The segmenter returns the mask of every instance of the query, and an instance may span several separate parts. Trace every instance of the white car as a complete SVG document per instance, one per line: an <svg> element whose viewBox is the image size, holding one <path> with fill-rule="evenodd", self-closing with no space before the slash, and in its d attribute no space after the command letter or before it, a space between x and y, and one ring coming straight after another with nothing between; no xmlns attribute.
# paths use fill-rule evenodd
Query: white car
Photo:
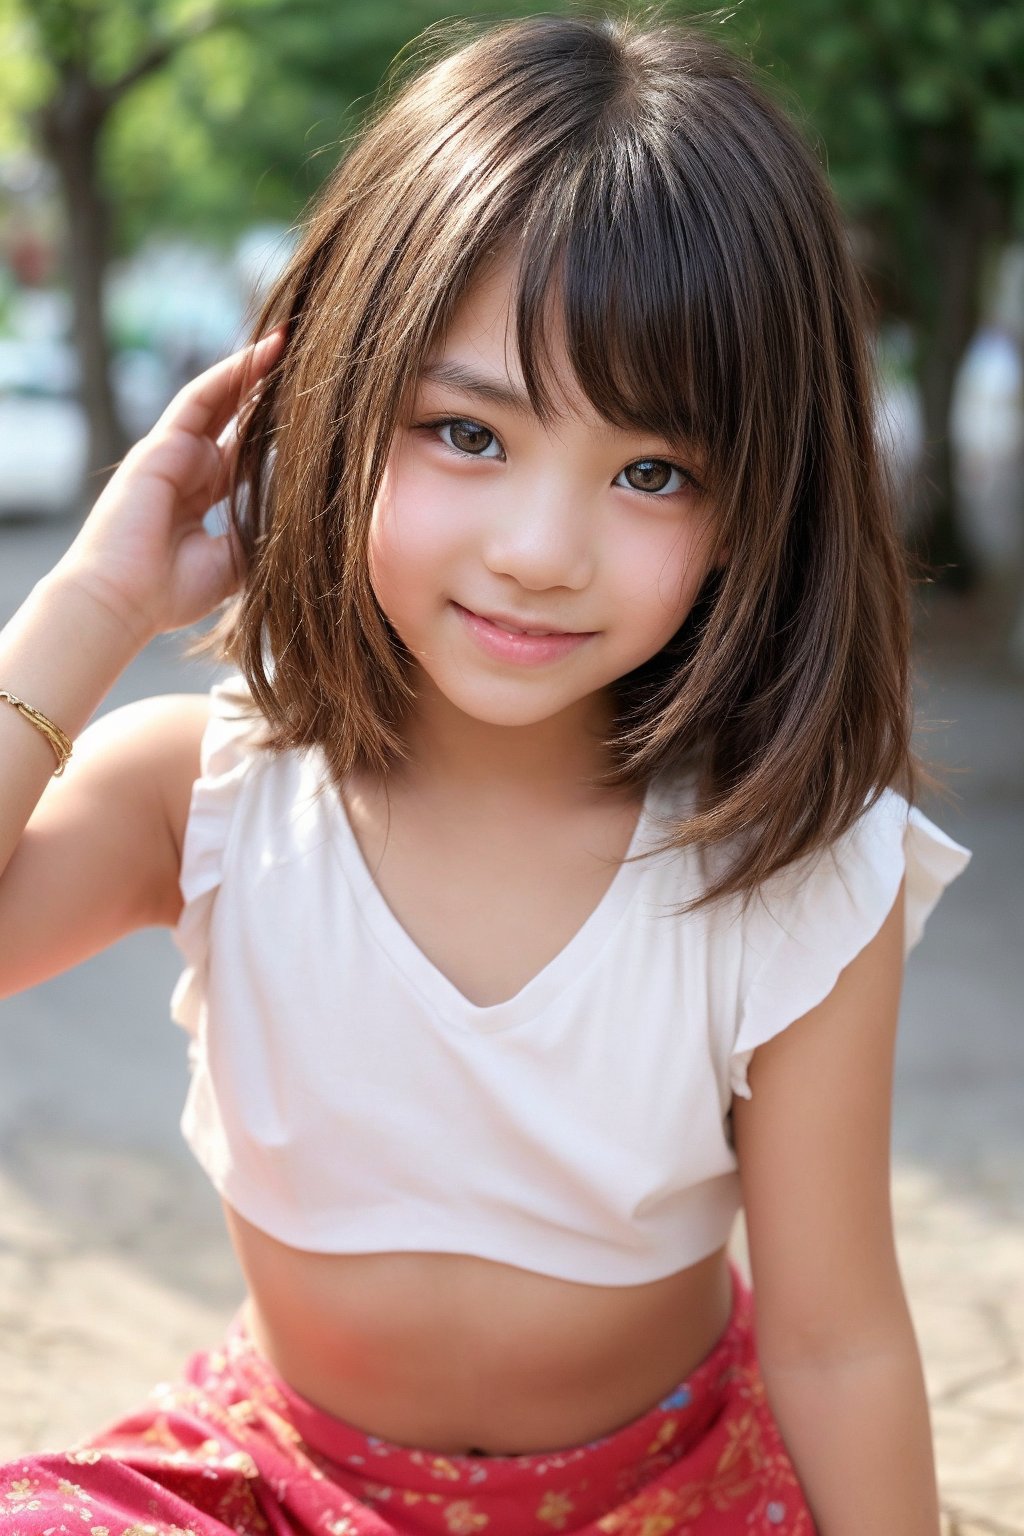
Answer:
<svg viewBox="0 0 1024 1536"><path fill-rule="evenodd" d="M88 428L85 413L76 395L77 366L72 348L61 343L4 339L0 341L0 517L64 516L76 511L87 464Z"/></svg>

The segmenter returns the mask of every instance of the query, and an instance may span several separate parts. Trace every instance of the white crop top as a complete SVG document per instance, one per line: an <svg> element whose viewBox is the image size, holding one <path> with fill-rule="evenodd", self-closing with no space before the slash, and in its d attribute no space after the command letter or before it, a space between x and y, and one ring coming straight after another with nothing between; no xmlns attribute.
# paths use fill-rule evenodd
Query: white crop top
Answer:
<svg viewBox="0 0 1024 1536"><path fill-rule="evenodd" d="M174 936L188 963L172 998L172 1014L193 1036L191 1085L182 1121L184 1135L219 1192L245 1219L287 1245L325 1252L433 1251L470 1254L577 1282L614 1286L646 1283L692 1264L726 1242L740 1201L728 1119L732 1093L749 1096L745 1075L752 1051L827 996L842 970L881 927L906 869L906 948L913 946L942 890L966 865L969 854L891 790L828 852L781 872L746 909L729 900L680 919L670 912L698 889L698 858L675 852L620 866L603 900L563 950L513 998L492 1006L474 1006L427 959L396 920L373 881L318 750L271 755L257 748L258 726L238 711L246 697L237 680L216 686L184 843L181 885L186 903ZM653 782L629 852L657 842L657 818L684 790Z"/></svg>

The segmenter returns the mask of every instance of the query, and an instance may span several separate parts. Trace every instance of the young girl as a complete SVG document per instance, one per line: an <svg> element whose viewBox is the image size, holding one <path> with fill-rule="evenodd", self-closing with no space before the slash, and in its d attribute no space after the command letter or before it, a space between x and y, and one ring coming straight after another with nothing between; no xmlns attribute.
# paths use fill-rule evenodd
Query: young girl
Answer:
<svg viewBox="0 0 1024 1536"><path fill-rule="evenodd" d="M0 983L23 989L146 923L171 925L188 962L172 1008L193 1039L185 1134L219 1191L251 1296L223 1346L198 1356L139 1412L68 1454L25 1458L5 1470L3 1533L247 1532L531 1536L538 1532L935 1536L938 1520L925 1391L893 1248L888 1189L890 1075L903 954L968 854L912 809L906 575L874 438L862 301L838 218L812 155L735 60L700 34L667 26L539 18L493 30L435 63L388 101L330 184L249 348L186 387L119 469L69 551L4 631L0 661L3 773ZM69 747L125 664L156 634L196 622L239 588L218 633L237 675L205 697L163 697L112 712ZM745 1206L758 1313L726 1250L740 1199ZM233 487L232 532L211 537L201 518Z"/></svg>

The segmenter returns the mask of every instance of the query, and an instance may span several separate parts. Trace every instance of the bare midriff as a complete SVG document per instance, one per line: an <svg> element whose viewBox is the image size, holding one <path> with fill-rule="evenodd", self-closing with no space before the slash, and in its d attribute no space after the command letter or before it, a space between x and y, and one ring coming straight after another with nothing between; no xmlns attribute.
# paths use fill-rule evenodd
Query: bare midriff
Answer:
<svg viewBox="0 0 1024 1536"><path fill-rule="evenodd" d="M249 1288L248 1316L256 1342L280 1376L298 1393L348 1424L393 1443L449 1454L515 1455L562 1449L598 1438L644 1413L694 1371L728 1325L732 1287L724 1248L675 1274L643 1285L611 1287L570 1282L471 1256L437 1253L320 1254L284 1246L227 1209L229 1227Z"/></svg>

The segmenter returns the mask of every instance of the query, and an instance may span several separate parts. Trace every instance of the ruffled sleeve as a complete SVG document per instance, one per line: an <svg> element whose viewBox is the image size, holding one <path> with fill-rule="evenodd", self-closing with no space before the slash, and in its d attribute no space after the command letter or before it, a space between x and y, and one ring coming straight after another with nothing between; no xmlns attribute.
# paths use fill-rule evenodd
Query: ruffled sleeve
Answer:
<svg viewBox="0 0 1024 1536"><path fill-rule="evenodd" d="M172 936L187 963L172 993L170 1009L172 1019L194 1036L198 1029L206 961L210 913L223 870L224 858L239 790L254 759L264 724L241 677L232 677L212 687L210 716L201 743L199 776L194 782L184 840L179 883L185 903Z"/></svg>
<svg viewBox="0 0 1024 1536"><path fill-rule="evenodd" d="M747 1071L753 1051L826 998L841 972L879 931L896 898L901 880L905 874L905 954L915 946L945 887L963 871L971 855L896 792L888 789L845 835L824 852L785 871L764 889L764 900L753 904L754 915L744 942L748 949L750 976L740 1010L738 1030L729 1063L732 1092L750 1098Z"/></svg>

